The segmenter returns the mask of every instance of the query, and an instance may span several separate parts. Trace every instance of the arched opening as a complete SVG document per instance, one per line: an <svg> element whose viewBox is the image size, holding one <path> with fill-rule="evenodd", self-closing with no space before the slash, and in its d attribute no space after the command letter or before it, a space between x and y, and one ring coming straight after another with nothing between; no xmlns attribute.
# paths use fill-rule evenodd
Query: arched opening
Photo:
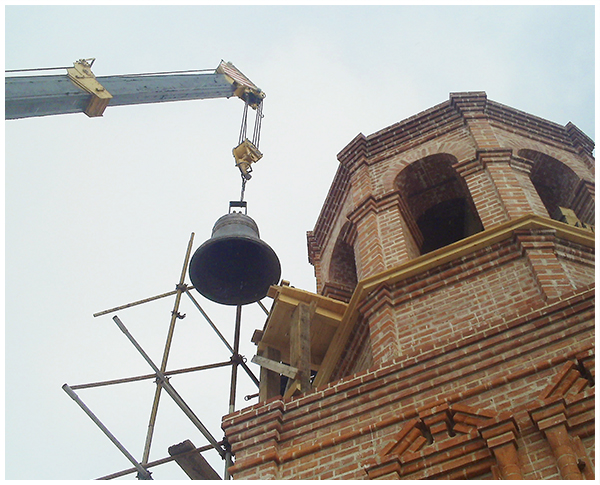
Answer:
<svg viewBox="0 0 600 485"><path fill-rule="evenodd" d="M534 162L530 174L530 178L549 215L552 219L565 221L565 209L570 209L582 223L594 225L594 203L592 197L584 188L578 175L569 167L560 161L542 153L532 150L520 150L519 155Z"/></svg>
<svg viewBox="0 0 600 485"><path fill-rule="evenodd" d="M451 164L457 160L452 155L440 154L427 157L408 166L399 174L396 180L396 185L421 233L422 238L416 237L415 240L422 240L420 251L422 255L484 230L465 182L458 174Z"/></svg>
<svg viewBox="0 0 600 485"><path fill-rule="evenodd" d="M338 299L344 301L349 301L358 281L354 252L354 248L341 236L346 233L349 228L345 227L337 241L334 247L330 262L328 280L323 289L323 295Z"/></svg>

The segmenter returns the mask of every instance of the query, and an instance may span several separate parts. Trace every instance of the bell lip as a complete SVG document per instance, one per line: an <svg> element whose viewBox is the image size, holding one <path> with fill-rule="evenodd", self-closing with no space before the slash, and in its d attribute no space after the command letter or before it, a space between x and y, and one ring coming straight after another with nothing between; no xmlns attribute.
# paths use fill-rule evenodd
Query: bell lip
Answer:
<svg viewBox="0 0 600 485"><path fill-rule="evenodd" d="M266 297L270 286L277 284L281 277L281 263L275 251L265 242L259 239L253 237L237 235L236 237L227 235L222 237L212 238L208 239L196 249L190 260L188 267L188 275L193 286L196 291L209 300L221 304L231 306L245 305L254 303ZM205 293L205 289L201 283L199 288L193 281L191 272L194 259L201 249L205 249L217 243L222 243L224 239L234 239L238 240L242 239L261 247L271 253L277 264L275 273L277 274L275 281L268 286L262 296L247 298L243 298L236 301L223 301L217 296Z"/></svg>

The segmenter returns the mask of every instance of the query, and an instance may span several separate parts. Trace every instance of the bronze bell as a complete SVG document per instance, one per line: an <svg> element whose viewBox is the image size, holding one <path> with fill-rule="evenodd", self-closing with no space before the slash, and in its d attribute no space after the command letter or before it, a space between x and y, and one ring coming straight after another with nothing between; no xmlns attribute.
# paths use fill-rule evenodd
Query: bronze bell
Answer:
<svg viewBox="0 0 600 485"><path fill-rule="evenodd" d="M226 305L242 305L255 302L265 297L271 285L278 283L281 273L280 263L273 249L259 238L259 232L255 221L244 213L231 211L231 207L246 207L246 202L230 202L230 212L217 220L212 231L212 236L197 249L190 261L189 274L193 286L207 299Z"/></svg>

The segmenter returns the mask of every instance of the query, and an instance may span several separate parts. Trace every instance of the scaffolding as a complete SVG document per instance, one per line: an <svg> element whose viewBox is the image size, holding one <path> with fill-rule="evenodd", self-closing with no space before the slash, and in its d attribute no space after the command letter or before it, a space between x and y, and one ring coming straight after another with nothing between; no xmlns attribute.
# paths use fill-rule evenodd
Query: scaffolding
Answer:
<svg viewBox="0 0 600 485"><path fill-rule="evenodd" d="M173 308L161 363L157 365L149 356L117 315L112 316L114 322L151 368L152 373L131 377L74 385L64 384L62 388L79 406L120 451L133 466L129 468L104 476L98 479L113 479L137 472L137 479L152 479L150 468L175 460L191 479L220 479L218 475L206 461L200 453L214 449L225 462L224 479L231 479L228 469L234 463L231 449L226 439L217 440L180 395L169 381L169 376L231 366L231 375L229 393L229 414L235 411L238 374L238 367L242 368L258 388L259 380L248 366L244 357L239 354L242 311L242 305L237 305L236 310L233 346L229 343L190 291L195 288L185 283L194 237L192 233L188 244L180 277L175 290L95 313L94 317L110 314L159 299L176 296ZM137 460L119 441L82 400L75 391L85 389L139 381L155 379L156 387L141 461ZM166 370L171 349L176 321L184 317L178 312L184 294L188 297L231 354L230 360L174 370ZM153 461L149 461L150 452L162 389L166 392L208 442L207 446L195 447L189 439L170 447L168 457ZM256 302L268 317L269 312L261 301ZM258 397L258 393L245 398Z"/></svg>

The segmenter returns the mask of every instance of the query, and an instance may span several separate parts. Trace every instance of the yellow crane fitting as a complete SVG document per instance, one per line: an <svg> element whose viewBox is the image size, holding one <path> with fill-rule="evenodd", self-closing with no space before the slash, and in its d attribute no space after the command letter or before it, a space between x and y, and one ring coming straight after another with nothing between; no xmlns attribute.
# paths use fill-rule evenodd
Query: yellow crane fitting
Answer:
<svg viewBox="0 0 600 485"><path fill-rule="evenodd" d="M236 165L242 173L243 177L247 180L251 178L250 172L252 171L251 164L256 162L262 158L262 154L254 144L247 139L243 139L245 140L232 150Z"/></svg>
<svg viewBox="0 0 600 485"><path fill-rule="evenodd" d="M254 110L258 107L266 96L266 94L253 83L230 62L226 62L222 60L215 72L224 75L227 80L235 87L234 95L240 98L249 104Z"/></svg>
<svg viewBox="0 0 600 485"><path fill-rule="evenodd" d="M84 112L90 117L95 117L102 116L105 109L113 97L97 80L91 69L94 59L81 59L73 63L75 67L67 69L68 75L72 82L85 91L92 95L88 105ZM88 61L92 61L90 64Z"/></svg>

